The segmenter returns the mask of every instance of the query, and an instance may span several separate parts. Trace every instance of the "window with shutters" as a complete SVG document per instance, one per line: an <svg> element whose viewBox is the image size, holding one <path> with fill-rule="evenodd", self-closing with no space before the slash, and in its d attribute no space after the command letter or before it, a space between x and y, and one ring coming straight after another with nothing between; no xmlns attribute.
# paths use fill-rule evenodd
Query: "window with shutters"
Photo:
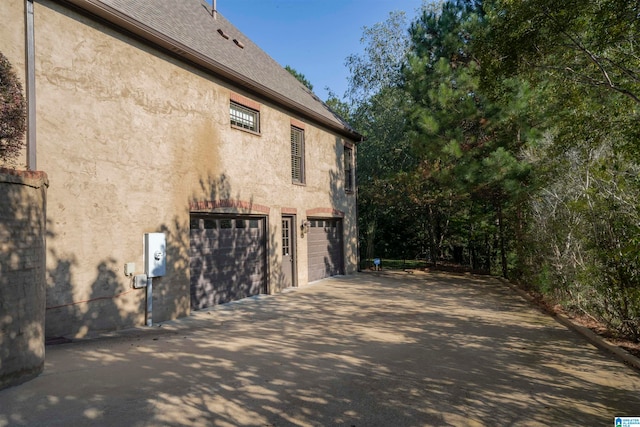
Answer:
<svg viewBox="0 0 640 427"><path fill-rule="evenodd" d="M232 127L234 127L259 133L260 129L259 120L259 111L247 107L232 101L230 103L230 119Z"/></svg>
<svg viewBox="0 0 640 427"><path fill-rule="evenodd" d="M305 182L304 171L304 130L291 126L291 166L292 182L295 183L302 184Z"/></svg>
<svg viewBox="0 0 640 427"><path fill-rule="evenodd" d="M354 185L353 162L353 149L345 146L344 149L344 165L345 181L344 183L345 187L345 191L350 192L354 192Z"/></svg>

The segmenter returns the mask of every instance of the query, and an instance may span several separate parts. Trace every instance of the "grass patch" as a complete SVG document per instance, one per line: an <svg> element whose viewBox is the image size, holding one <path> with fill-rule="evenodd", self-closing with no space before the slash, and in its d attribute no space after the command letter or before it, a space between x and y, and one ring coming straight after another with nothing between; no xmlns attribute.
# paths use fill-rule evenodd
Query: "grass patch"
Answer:
<svg viewBox="0 0 640 427"><path fill-rule="evenodd" d="M424 260L409 260L387 259L382 258L380 266L384 269L389 270L415 269L422 268L426 268L429 264ZM361 263L361 269L369 269L374 267L373 260L366 260Z"/></svg>

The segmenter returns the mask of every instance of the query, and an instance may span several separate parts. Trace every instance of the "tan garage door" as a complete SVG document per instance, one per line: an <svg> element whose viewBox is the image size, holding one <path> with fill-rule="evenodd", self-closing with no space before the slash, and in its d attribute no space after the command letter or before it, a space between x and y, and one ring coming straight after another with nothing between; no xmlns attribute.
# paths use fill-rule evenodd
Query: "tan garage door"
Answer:
<svg viewBox="0 0 640 427"><path fill-rule="evenodd" d="M313 281L340 274L344 274L342 223L340 220L332 219L311 219L308 237L308 280Z"/></svg>
<svg viewBox="0 0 640 427"><path fill-rule="evenodd" d="M222 303L237 300L265 292L266 277L265 218L205 216L191 216L190 242L191 306L195 310Z"/></svg>

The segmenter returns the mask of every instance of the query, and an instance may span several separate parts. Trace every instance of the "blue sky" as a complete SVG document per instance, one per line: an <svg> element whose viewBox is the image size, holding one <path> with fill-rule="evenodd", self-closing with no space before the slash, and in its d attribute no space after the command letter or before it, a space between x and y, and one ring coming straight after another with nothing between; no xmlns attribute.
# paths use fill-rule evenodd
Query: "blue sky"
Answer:
<svg viewBox="0 0 640 427"><path fill-rule="evenodd" d="M416 15L416 11L422 5L422 0L217 0L217 9L222 14L243 33L283 66L288 65L304 75L314 85L314 92L324 100L328 97L324 87L330 87L338 96L342 96L346 90L349 71L344 64L348 55L362 52L361 39L364 27L370 27L379 22L385 21L392 10L404 10L411 21Z"/></svg>

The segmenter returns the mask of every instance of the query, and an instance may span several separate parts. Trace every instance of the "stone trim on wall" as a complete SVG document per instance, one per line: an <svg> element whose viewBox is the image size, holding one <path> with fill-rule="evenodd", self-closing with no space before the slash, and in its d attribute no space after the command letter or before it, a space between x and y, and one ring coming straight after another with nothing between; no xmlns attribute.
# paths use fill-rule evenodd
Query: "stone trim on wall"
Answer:
<svg viewBox="0 0 640 427"><path fill-rule="evenodd" d="M270 207L246 201L226 199L221 200L207 201L195 201L190 203L190 211L221 213L253 213L270 214Z"/></svg>
<svg viewBox="0 0 640 427"><path fill-rule="evenodd" d="M49 182L47 174L41 171L23 171L0 167L0 183L9 183L26 185L35 188L39 188L43 186L49 187Z"/></svg>
<svg viewBox="0 0 640 427"><path fill-rule="evenodd" d="M297 119L291 118L290 121L291 126L304 130L305 128L305 124Z"/></svg>
<svg viewBox="0 0 640 427"><path fill-rule="evenodd" d="M297 208L288 208L284 207L282 208L281 209L281 214L286 215L297 215Z"/></svg>
<svg viewBox="0 0 640 427"><path fill-rule="evenodd" d="M338 218L345 218L345 212L332 208L328 208L318 207L320 208L315 208L307 210L306 213L307 217L313 217L326 216ZM321 215L325 213L327 215Z"/></svg>

